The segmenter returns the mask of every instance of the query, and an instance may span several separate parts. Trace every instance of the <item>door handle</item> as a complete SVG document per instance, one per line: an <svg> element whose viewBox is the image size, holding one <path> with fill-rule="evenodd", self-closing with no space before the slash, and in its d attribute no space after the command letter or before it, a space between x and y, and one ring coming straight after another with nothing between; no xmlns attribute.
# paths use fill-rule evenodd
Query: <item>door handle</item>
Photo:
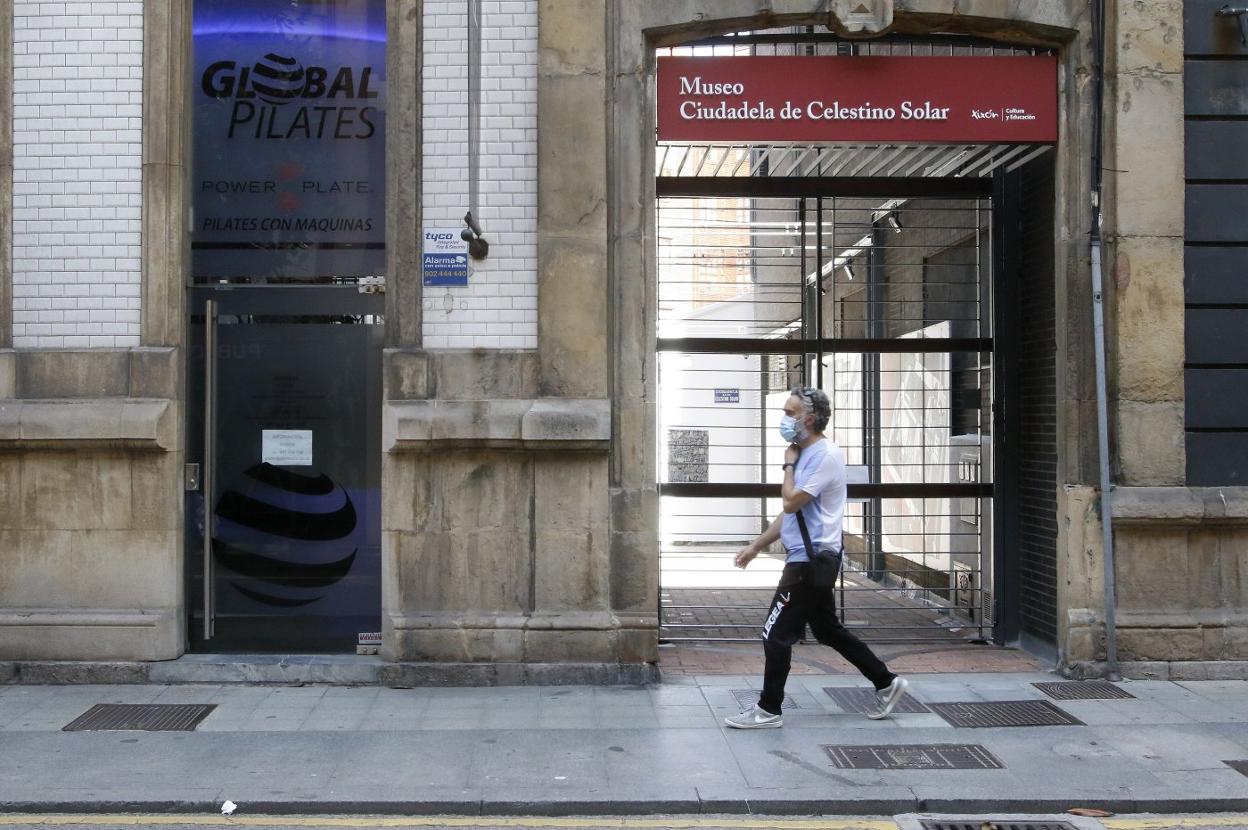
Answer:
<svg viewBox="0 0 1248 830"><path fill-rule="evenodd" d="M214 300L207 300L205 310L205 377L204 400L204 447L202 481L203 497L203 638L206 642L213 637L215 625L214 612L214 579L212 543L214 532L215 496L215 469L217 370L217 331L218 303Z"/></svg>

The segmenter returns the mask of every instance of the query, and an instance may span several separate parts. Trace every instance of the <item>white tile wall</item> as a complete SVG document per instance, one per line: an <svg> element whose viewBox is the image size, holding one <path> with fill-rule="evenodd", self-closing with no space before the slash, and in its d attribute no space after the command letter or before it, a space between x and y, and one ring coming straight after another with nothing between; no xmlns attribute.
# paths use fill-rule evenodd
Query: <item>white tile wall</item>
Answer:
<svg viewBox="0 0 1248 830"><path fill-rule="evenodd" d="M14 345L21 347L135 346L140 338L142 2L14 1L14 199L13 203ZM536 348L537 332L536 227L536 129L537 0L483 0L480 221L491 244L490 258L473 264L468 287L429 287L425 299L424 343L428 348ZM458 226L467 206L467 49L465 0L430 0L425 5L424 154L424 214L425 222Z"/></svg>
<svg viewBox="0 0 1248 830"><path fill-rule="evenodd" d="M471 262L468 287L425 287L423 337L425 348L537 348L536 224L537 220L537 0L482 0L482 90L480 136L481 152L479 222L491 247L488 259ZM423 174L424 223L460 227L468 206L467 123L467 21L465 0L426 0L424 5Z"/></svg>
<svg viewBox="0 0 1248 830"><path fill-rule="evenodd" d="M18 347L115 347L137 345L140 339L142 2L47 2L43 0L0 0L14 3L14 146L13 245L14 345Z"/></svg>

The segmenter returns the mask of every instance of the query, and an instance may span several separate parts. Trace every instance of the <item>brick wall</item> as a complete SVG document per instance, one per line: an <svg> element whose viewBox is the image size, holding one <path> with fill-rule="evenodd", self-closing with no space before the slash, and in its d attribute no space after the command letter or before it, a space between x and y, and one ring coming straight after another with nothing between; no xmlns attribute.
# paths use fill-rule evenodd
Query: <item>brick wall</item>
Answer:
<svg viewBox="0 0 1248 830"><path fill-rule="evenodd" d="M42 2L35 0L14 1L14 124L13 247L14 345L18 347L115 347L139 344L140 280L142 2Z"/></svg>
<svg viewBox="0 0 1248 830"><path fill-rule="evenodd" d="M537 0L485 0L482 4L482 88L480 136L481 159L479 221L492 248L488 259L472 263L469 286L425 288L423 336L426 348L537 348L536 230L537 153L536 122ZM460 228L468 205L467 17L465 0L430 0L424 4L423 173L423 222Z"/></svg>

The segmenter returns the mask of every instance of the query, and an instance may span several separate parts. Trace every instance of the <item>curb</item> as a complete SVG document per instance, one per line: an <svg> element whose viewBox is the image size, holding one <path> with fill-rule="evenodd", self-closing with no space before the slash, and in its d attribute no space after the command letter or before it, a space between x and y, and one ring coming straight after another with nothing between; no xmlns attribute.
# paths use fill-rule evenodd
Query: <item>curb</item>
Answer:
<svg viewBox="0 0 1248 830"><path fill-rule="evenodd" d="M563 817L576 816L665 815L715 814L720 815L771 815L892 816L910 814L964 814L980 816L991 814L1063 814L1074 806L1093 807L1117 814L1151 813L1156 814L1248 812L1248 797L1213 799L1183 799L1113 798L1093 803L1081 798L1078 803L1051 799L803 799L621 800L449 801L262 801L242 803L233 815L350 815L419 816L426 815ZM168 815L219 814L220 802L164 800L142 801L99 801L63 802L0 802L0 814L164 814Z"/></svg>

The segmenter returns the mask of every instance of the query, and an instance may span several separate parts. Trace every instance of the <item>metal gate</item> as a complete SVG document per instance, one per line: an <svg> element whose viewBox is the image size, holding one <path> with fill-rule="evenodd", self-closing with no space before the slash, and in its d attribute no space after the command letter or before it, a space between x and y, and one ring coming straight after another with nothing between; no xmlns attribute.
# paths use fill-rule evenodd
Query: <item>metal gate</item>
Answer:
<svg viewBox="0 0 1248 830"><path fill-rule="evenodd" d="M719 178L659 178L657 236L662 636L670 640L754 640L783 561L781 550L759 557L745 572L732 568L732 556L780 512L779 488L784 445L776 429L789 388L815 385L827 391L833 407L827 433L844 448L850 469L849 501L845 519L845 567L837 588L841 618L873 642L989 638L992 630L992 335L990 182L982 179L908 181L906 191L890 180ZM756 164L758 150L739 150L754 159L719 159L718 164Z"/></svg>

